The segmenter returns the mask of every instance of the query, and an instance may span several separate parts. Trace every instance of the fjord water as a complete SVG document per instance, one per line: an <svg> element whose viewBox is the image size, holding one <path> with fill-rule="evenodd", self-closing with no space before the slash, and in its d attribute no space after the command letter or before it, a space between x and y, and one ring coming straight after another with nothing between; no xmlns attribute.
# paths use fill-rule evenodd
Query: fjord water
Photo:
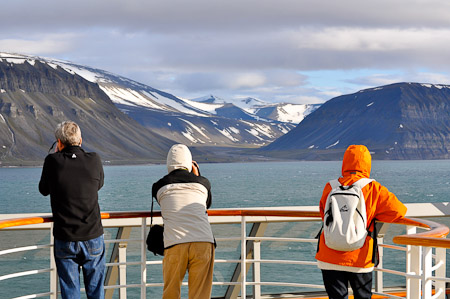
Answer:
<svg viewBox="0 0 450 299"><path fill-rule="evenodd" d="M211 181L213 197L212 208L227 208L308 205L317 205L326 182L341 175L341 162L335 161L318 162L302 161L293 162L233 163L213 163L200 165L201 173ZM433 160L429 161L373 161L371 177L388 187L402 201L406 203L429 202L447 202L450 185L450 160ZM141 166L105 166L105 184L99 194L101 211L149 210L152 184L167 173L165 165L145 165ZM40 195L37 186L42 168L0 168L0 213L31 213L50 212L49 198Z"/></svg>
<svg viewBox="0 0 450 299"><path fill-rule="evenodd" d="M201 173L211 181L213 197L212 208L230 208L284 206L308 206L317 205L326 182L341 175L341 162L336 161L320 162L294 161L296 162L237 163L200 164ZM373 161L371 177L388 187L403 203L436 202L447 202L450 189L450 160L436 160L434 161ZM145 165L141 166L105 166L105 184L99 194L101 211L133 211L150 209L151 187L154 182L167 173L165 165ZM49 197L40 196L37 186L42 168L0 168L0 214L13 213L50 213ZM282 281L321 284L320 272L313 266L275 265L263 265L262 281ZM262 259L287 259L314 260L315 245L307 243L268 243L262 246ZM291 223L269 225L265 235L273 236L314 238L319 228L319 223L296 224ZM31 238L24 233L0 232L2 241L0 245L0 250L12 247L48 243L47 237L35 235ZM10 269L20 271L16 258L37 261L48 255L41 253L27 253L8 257L1 257L0 275L11 273ZM218 243L216 257L220 259L239 259L239 242ZM17 291L21 279L13 279L18 283L2 283L0 289L0 298L8 298L25 294ZM216 264L215 281L227 281L234 270L235 264ZM228 227L214 226L215 237L239 236L239 226ZM147 282L161 282L161 269L149 269ZM263 292L297 291L296 288L263 287ZM395 252L384 257L393 260L403 260L404 253ZM214 286L213 295L220 296L225 292L226 287ZM396 278L390 279L384 285L404 284L404 280ZM138 283L139 279L129 274L128 283ZM39 278L26 279L28 283L39 285ZM395 267L402 270L404 262L400 261ZM138 260L138 256L130 255L128 261ZM154 260L159 258L149 254L147 259ZM48 261L43 261L42 268L48 267ZM129 296L134 297L131 293L139 291L130 289ZM402 227L393 229L401 234ZM114 235L114 231L107 231L106 235ZM157 298L160 290L148 292L156 292ZM25 262L24 270L28 269ZM130 252L134 245L130 245Z"/></svg>

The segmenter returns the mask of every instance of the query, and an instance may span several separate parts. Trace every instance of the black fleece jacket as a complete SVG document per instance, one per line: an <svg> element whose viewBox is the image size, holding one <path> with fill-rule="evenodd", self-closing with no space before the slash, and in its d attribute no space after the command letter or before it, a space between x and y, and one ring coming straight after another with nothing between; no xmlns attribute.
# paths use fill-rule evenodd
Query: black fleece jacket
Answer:
<svg viewBox="0 0 450 299"><path fill-rule="evenodd" d="M104 185L104 174L102 164L99 156L95 153L90 153L86 152L78 146L70 146L65 148L60 152L49 154L45 159L39 184L39 190L42 195L46 196L50 194L52 213L53 213L54 225L53 235L57 239L65 241L84 241L99 237L103 234L103 228L101 222L100 210L98 202L98 190Z"/></svg>

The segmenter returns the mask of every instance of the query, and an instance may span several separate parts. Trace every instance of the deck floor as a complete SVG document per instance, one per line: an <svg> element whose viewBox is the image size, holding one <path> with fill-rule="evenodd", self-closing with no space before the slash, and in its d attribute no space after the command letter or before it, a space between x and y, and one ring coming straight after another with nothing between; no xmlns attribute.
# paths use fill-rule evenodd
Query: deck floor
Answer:
<svg viewBox="0 0 450 299"><path fill-rule="evenodd" d="M295 293L273 294L262 294L261 299L300 299L304 298L311 299L329 299L325 291L310 291L312 292ZM385 288L385 292L389 294L401 297L406 297L406 289L403 287L397 287L393 288ZM383 296L374 294L372 297L374 299L388 298L387 296ZM254 298L250 294L247 298L248 299ZM352 299L354 298L351 294L348 299ZM214 299L224 299L222 298L211 298ZM238 299L242 299L239 296Z"/></svg>

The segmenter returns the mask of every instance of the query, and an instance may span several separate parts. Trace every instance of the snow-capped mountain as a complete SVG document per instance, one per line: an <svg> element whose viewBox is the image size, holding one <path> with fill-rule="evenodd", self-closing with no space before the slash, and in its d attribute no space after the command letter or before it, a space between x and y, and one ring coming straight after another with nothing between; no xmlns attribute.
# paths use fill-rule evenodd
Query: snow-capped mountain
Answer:
<svg viewBox="0 0 450 299"><path fill-rule="evenodd" d="M77 75L92 83L96 83L119 109L148 129L175 141L195 145L232 146L258 146L266 144L286 133L295 127L295 123L284 122L268 117L262 117L232 103L202 102L183 99L121 76L102 70L80 65L66 61L47 58L15 54L1 53L0 60L12 64L26 64L33 65L38 61L55 69L59 68L73 75Z"/></svg>
<svg viewBox="0 0 450 299"><path fill-rule="evenodd" d="M200 97L198 98L192 99L192 101L201 103L214 104L222 104L226 103L226 100L222 98L213 95L209 95L209 96Z"/></svg>
<svg viewBox="0 0 450 299"><path fill-rule="evenodd" d="M259 99L249 97L242 99L237 99L225 100L219 97L212 95L198 98L189 101L190 105L197 107L200 109L209 111L211 113L229 117L229 115L220 114L220 110L226 106L230 109L231 107L242 110L242 113L247 114L251 119L267 121L277 121L285 123L289 123L298 124L309 114L318 108L321 104L301 104L279 103L271 103L265 102Z"/></svg>
<svg viewBox="0 0 450 299"><path fill-rule="evenodd" d="M277 104L267 105L266 106L254 107L253 113L263 118L274 119L282 122L293 123L297 124L301 122L308 115L317 109L321 104L298 104L280 103Z"/></svg>

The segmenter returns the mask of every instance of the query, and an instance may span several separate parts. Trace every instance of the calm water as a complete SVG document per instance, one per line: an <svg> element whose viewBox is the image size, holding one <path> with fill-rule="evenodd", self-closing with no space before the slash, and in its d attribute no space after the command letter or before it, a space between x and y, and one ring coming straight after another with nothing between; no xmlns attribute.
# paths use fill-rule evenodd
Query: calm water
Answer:
<svg viewBox="0 0 450 299"><path fill-rule="evenodd" d="M213 208L228 208L303 205L316 205L326 182L339 176L341 172L341 162L268 162L262 163L200 164L201 173L211 181L213 196ZM450 160L441 160L437 161L373 161L371 177L385 185L405 203L449 201L450 179ZM150 205L152 183L167 173L165 165L150 165L146 166L105 166L105 184L99 193L101 211L148 210ZM17 213L50 212L49 199L40 195L37 188L41 172L41 168L0 168L0 213Z"/></svg>
<svg viewBox="0 0 450 299"><path fill-rule="evenodd" d="M201 173L211 181L213 197L213 208L231 208L306 205L317 205L326 182L339 176L341 171L341 162L270 162L266 163L200 164ZM373 161L371 177L385 185L404 203L431 202L443 202L450 201L448 197L450 189L450 159L439 161ZM105 166L105 185L100 192L100 204L102 211L129 211L150 209L151 189L152 183L167 173L165 165L149 165L145 166ZM50 212L49 198L40 195L37 187L41 172L41 168L0 168L0 213L39 213ZM320 284L320 272L314 267L299 270L298 266L269 265L263 265L262 281L282 281ZM267 243L262 247L262 259L296 259L313 260L315 246L311 244L295 243ZM34 263L31 269L44 268L48 266L48 253L37 251L0 258L0 275L10 273L9 269L20 271L30 270L28 262ZM313 238L319 229L318 223L302 224L271 224L266 232L267 236L301 237ZM48 236L37 233L29 234L22 232L1 232L0 249L35 244L48 244ZM240 254L238 242L219 243L215 256L220 259L238 259ZM13 279L6 283L0 281L0 298L8 298L25 294L19 288L15 287L20 280ZM228 281L236 265L227 264L215 264L215 281ZM224 237L231 234L239 236L239 226L231 227L213 226L216 237ZM161 282L161 270L155 268L148 271L148 282ZM402 253L391 253L388 258L401 261L395 266L403 271ZM263 292L282 292L288 290L295 291L299 289L263 287ZM43 279L32 277L26 279L30 285L39 286ZM387 276L385 284L402 284L401 280ZM226 287L214 287L213 295L223 295ZM139 279L130 274L127 283L138 283ZM153 291L149 294L160 298L160 290ZM132 261L140 257L130 254L127 261ZM138 297L132 293L138 291L129 289L129 298ZM115 231L107 231L106 236L114 235ZM45 291L48 285L35 292ZM147 255L150 260L160 258ZM130 253L134 245L129 245ZM129 271L133 272L133 267L129 266ZM402 228L393 228L394 232ZM183 298L187 298L184 289Z"/></svg>

